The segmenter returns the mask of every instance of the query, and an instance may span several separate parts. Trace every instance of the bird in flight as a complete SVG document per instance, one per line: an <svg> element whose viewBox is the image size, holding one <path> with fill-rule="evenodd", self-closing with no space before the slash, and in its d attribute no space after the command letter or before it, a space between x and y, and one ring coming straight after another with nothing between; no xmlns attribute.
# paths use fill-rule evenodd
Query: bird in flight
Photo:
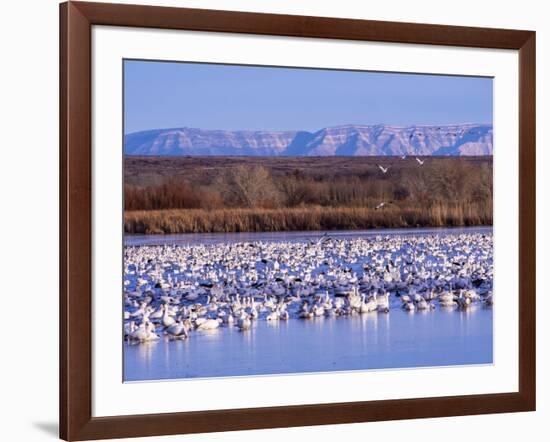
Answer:
<svg viewBox="0 0 550 442"><path fill-rule="evenodd" d="M420 159L417 157L416 156L416 160L421 166L425 163L425 159L424 161Z"/></svg>
<svg viewBox="0 0 550 442"><path fill-rule="evenodd" d="M375 210L379 210L392 203L390 202L382 202L376 206L375 209Z"/></svg>
<svg viewBox="0 0 550 442"><path fill-rule="evenodd" d="M332 240L332 239L328 234L326 231L320 238L314 241L313 240L309 240L310 244L313 245L320 245L324 244L324 243Z"/></svg>
<svg viewBox="0 0 550 442"><path fill-rule="evenodd" d="M379 165L378 164L379 169L385 174L387 173L390 167L391 166L389 166L385 168L383 166Z"/></svg>
<svg viewBox="0 0 550 442"><path fill-rule="evenodd" d="M406 159L406 155L402 155L401 158L402 160Z"/></svg>

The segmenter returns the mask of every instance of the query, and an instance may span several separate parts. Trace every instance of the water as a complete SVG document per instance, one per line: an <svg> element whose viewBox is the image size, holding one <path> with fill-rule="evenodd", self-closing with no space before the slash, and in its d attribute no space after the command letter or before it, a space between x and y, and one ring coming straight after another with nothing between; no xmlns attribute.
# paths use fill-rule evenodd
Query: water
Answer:
<svg viewBox="0 0 550 442"><path fill-rule="evenodd" d="M140 234L125 234L124 243L127 246L156 245L182 245L228 243L262 241L303 241L318 238L325 234L335 238L346 239L384 235L436 235L468 233L483 233L492 234L493 227L465 227L463 228L432 228L398 229L342 230L320 231L261 232L206 233L192 234L148 235Z"/></svg>
<svg viewBox="0 0 550 442"><path fill-rule="evenodd" d="M287 321L268 322L264 318L253 322L252 330L241 332L235 327L224 326L212 331L193 331L188 340L171 341L163 336L160 341L138 344L124 343L124 381L138 381L321 372L379 369L390 369L485 364L493 363L493 309L479 304L464 310L438 307L434 310L409 313L400 308L400 299L392 295L390 312L341 317L321 317L308 320L292 318ZM308 241L322 236L325 232L267 232L255 233L161 235L127 235L124 243L128 246L174 244L189 246L194 245L260 241L291 242ZM356 231L329 231L330 237L345 239L393 235L449 235L463 233L481 233L490 235L493 228L478 227L454 229L408 229ZM456 252L448 249L447 257Z"/></svg>
<svg viewBox="0 0 550 442"><path fill-rule="evenodd" d="M492 309L479 306L465 311L448 310L410 313L394 309L388 314L371 313L347 318L316 318L312 320L293 320L276 322L256 321L252 329L243 333L234 328L222 328L207 332L196 332L190 339L183 341L161 341L137 345L125 344L125 381L237 376L375 369L425 367L479 364L489 364L493 362Z"/></svg>

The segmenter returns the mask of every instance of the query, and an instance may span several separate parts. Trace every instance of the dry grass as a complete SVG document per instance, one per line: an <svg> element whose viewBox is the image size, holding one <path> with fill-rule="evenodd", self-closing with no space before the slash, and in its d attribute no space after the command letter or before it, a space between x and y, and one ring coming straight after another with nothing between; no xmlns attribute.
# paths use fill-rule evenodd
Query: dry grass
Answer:
<svg viewBox="0 0 550 442"><path fill-rule="evenodd" d="M186 233L283 231L391 228L490 225L492 224L492 207L473 204L445 205L438 204L426 209L402 207L397 206L381 210L366 208L307 207L270 209L189 209L134 211L125 211L125 232L130 233L163 234Z"/></svg>

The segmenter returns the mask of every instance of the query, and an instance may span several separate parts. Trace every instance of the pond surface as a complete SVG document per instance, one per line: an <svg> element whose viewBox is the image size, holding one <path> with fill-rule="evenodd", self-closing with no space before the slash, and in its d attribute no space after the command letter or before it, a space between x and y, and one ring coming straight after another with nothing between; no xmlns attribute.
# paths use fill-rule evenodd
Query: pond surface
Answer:
<svg viewBox="0 0 550 442"><path fill-rule="evenodd" d="M493 326L492 309L479 306L463 311L437 309L433 311L410 313L394 309L388 314L370 313L348 318L316 318L312 320L294 319L272 323L265 321L255 321L251 330L242 333L236 328L220 328L212 331L196 332L190 339L183 341L162 341L140 344L125 344L125 381L237 376L375 369L426 367L493 363Z"/></svg>
<svg viewBox="0 0 550 442"><path fill-rule="evenodd" d="M492 234L493 228L481 226L480 227L446 228L387 229L356 230L306 231L274 232L252 232L218 233L178 234L161 235L125 234L123 243L127 246L154 245L182 245L248 242L259 241L304 241L319 238L326 234L339 239L366 238L375 236L398 235L438 235L468 233L481 233Z"/></svg>

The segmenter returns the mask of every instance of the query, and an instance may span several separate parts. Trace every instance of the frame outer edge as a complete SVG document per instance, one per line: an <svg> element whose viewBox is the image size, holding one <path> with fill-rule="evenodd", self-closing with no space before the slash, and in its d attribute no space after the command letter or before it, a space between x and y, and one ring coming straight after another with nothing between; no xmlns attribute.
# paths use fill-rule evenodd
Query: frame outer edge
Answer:
<svg viewBox="0 0 550 442"><path fill-rule="evenodd" d="M59 264L59 282L60 286L59 301L59 376L59 434L60 438L67 440L68 436L67 424L68 420L67 372L67 297L66 282L67 250L66 243L67 221L67 200L66 196L67 186L67 165L66 161L67 147L67 140L66 136L67 128L67 113L66 100L67 76L67 3L59 5L59 68L60 72L59 83L59 192L60 203L59 216L60 221L59 230L59 247L60 251Z"/></svg>
<svg viewBox="0 0 550 442"><path fill-rule="evenodd" d="M92 309L91 288L91 158L91 29L90 22L71 1L60 6L60 113L62 120L60 126L60 270L60 367L60 437L66 440L77 440L82 430L91 419L92 404L91 391L92 386L91 369L91 313Z"/></svg>
<svg viewBox="0 0 550 442"><path fill-rule="evenodd" d="M519 336L520 349L519 362L520 366L519 389L524 399L526 410L531 411L536 411L536 32L531 32L528 38L519 50L519 91L520 95L519 126L520 149L519 156L520 180L519 203L520 210L519 229L520 246L519 267L520 278L519 285L520 300L519 309Z"/></svg>
<svg viewBox="0 0 550 442"><path fill-rule="evenodd" d="M219 10L128 4L124 5L75 1L70 3L74 5L95 24L168 29L180 29L209 32L222 32L314 38L320 38L437 45L509 49L518 49L528 37L530 31L504 29L386 21L316 16L307 16Z"/></svg>
<svg viewBox="0 0 550 442"><path fill-rule="evenodd" d="M526 411L535 409L535 156L535 32L433 25L218 11L70 1L60 5L60 364L60 437L66 440L97 439L329 424ZM520 225L520 315L519 333L520 343L519 392L470 396L407 399L336 404L313 404L301 406L103 417L92 418L91 273L91 160L91 24L169 28L224 32L380 41L519 50L520 135Z"/></svg>

